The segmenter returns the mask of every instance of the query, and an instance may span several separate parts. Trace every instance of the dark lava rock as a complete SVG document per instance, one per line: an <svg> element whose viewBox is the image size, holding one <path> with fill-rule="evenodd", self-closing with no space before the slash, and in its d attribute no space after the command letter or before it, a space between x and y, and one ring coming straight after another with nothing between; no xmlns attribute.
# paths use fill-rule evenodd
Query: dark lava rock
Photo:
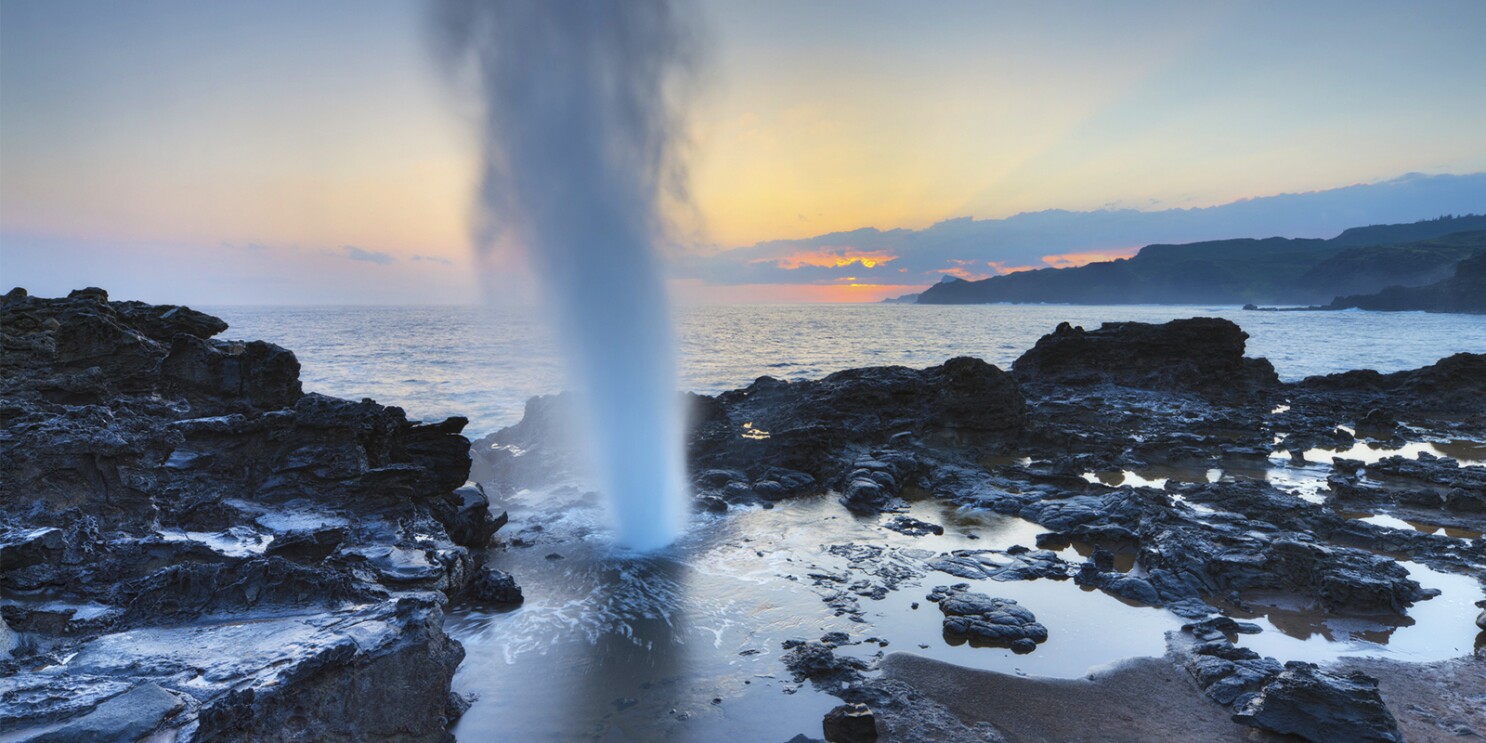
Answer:
<svg viewBox="0 0 1486 743"><path fill-rule="evenodd" d="M825 740L829 743L875 743L878 739L875 715L867 705L860 703L850 703L835 707L826 714L823 721L823 729Z"/></svg>
<svg viewBox="0 0 1486 743"><path fill-rule="evenodd" d="M1284 670L1269 682L1233 715L1235 721L1275 733L1295 735L1316 743L1399 743L1403 740L1396 721L1379 696L1377 680L1362 673L1336 675L1320 671L1314 664L1291 662L1285 664Z"/></svg>
<svg viewBox="0 0 1486 743"><path fill-rule="evenodd" d="M927 522L907 516L899 515L882 524L886 528L910 536L922 536L931 534L938 535L944 534L944 528L940 525Z"/></svg>
<svg viewBox="0 0 1486 743"><path fill-rule="evenodd" d="M1133 322L1106 323L1092 332L1063 323L1013 363L1013 373L1022 382L1055 383L1066 386L1106 383L1145 389L1202 393L1222 397L1241 391L1257 391L1278 387L1278 379L1269 361L1243 357L1247 335L1232 321L1215 318L1190 318L1158 325Z"/></svg>
<svg viewBox="0 0 1486 743"><path fill-rule="evenodd" d="M1010 599L996 598L968 591L969 584L957 584L951 587L938 586L927 596L928 600L938 603L941 611L945 614L944 631L947 636L972 640L995 646L1011 647L1022 640L1035 644L1046 641L1048 637L1047 629L1037 621L1034 613ZM1021 642L1019 647L1030 652L1026 642Z"/></svg>
<svg viewBox="0 0 1486 743"><path fill-rule="evenodd" d="M1363 415L1371 409L1386 408L1412 422L1418 419L1438 416L1452 421L1486 416L1486 354L1459 353L1419 369L1383 374L1373 370L1358 370L1306 378L1297 383L1296 391L1302 395L1299 401L1311 400L1348 417Z"/></svg>
<svg viewBox="0 0 1486 743"><path fill-rule="evenodd" d="M900 444L916 437L972 437L1002 441L1020 432L1026 416L1022 397L1010 375L976 358L955 358L938 367L916 370L897 366L846 370L815 381L786 382L764 376L746 388L717 396L718 415L695 426L691 446L694 470L731 469L755 473L753 480L773 479L798 493L803 491L768 473L771 468L803 473L817 482L839 481L848 502L877 502L896 495L906 482L901 464L891 468L863 467L853 448ZM892 483L879 476L890 474Z"/></svg>
<svg viewBox="0 0 1486 743"><path fill-rule="evenodd" d="M1262 632L1262 628L1256 624L1245 622L1239 622L1227 616L1216 616L1206 618L1196 622L1184 624L1181 629L1192 634L1200 640L1212 641L1239 634L1257 634Z"/></svg>
<svg viewBox="0 0 1486 743"><path fill-rule="evenodd" d="M7 624L15 620L22 634L0 683L0 712L16 735L109 739L375 739L440 740L451 715L448 684L464 651L443 633L441 602L462 592L477 566L478 553L501 523L477 488L462 488L471 467L461 418L434 423L411 422L400 409L303 393L293 353L268 343L215 340L227 324L189 308L110 301L105 291L87 288L60 300L12 292L0 301L0 523L0 581Z"/></svg>
<svg viewBox="0 0 1486 743"><path fill-rule="evenodd" d="M782 646L789 651L781 659L797 681L809 680L824 687L835 687L860 681L863 672L871 668L869 662L854 657L835 654L836 645L819 642L786 641Z"/></svg>
<svg viewBox="0 0 1486 743"><path fill-rule="evenodd" d="M1271 658L1262 658L1254 651L1234 645L1226 639L1217 639L1196 646L1186 662L1186 668L1209 698L1227 707L1246 700L1283 671L1279 662Z"/></svg>
<svg viewBox="0 0 1486 743"><path fill-rule="evenodd" d="M486 566L478 572L468 588L469 596L475 600L486 603L509 605L521 604L524 600L523 593L511 575L502 571Z"/></svg>

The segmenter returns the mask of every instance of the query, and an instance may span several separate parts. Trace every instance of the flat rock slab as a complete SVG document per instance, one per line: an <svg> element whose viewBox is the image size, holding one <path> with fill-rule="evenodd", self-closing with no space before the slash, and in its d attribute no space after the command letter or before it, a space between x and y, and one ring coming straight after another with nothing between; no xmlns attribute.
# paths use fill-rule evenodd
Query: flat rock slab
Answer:
<svg viewBox="0 0 1486 743"><path fill-rule="evenodd" d="M1165 658L1134 659L1082 679L1027 678L991 671L965 668L898 651L887 656L881 664L885 677L907 683L931 701L943 705L968 724L986 722L995 726L1010 743L1106 743L1110 741L1140 741L1144 743L1189 743L1193 741L1279 741L1277 737L1237 725L1229 719L1229 711L1206 699L1188 674Z"/></svg>
<svg viewBox="0 0 1486 743"><path fill-rule="evenodd" d="M131 740L160 729L186 738L260 740L271 730L287 739L320 740L332 730L355 730L353 737L440 741L448 701L445 686L427 681L449 676L464 654L439 628L442 616L434 605L405 599L341 611L199 620L188 625L131 629L103 635L88 642L63 663L0 678L0 714L4 740Z"/></svg>

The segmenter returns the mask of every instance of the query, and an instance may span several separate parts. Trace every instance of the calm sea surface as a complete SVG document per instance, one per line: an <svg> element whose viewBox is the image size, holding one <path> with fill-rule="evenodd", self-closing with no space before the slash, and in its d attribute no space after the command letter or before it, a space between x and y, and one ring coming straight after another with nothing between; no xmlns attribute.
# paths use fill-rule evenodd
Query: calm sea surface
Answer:
<svg viewBox="0 0 1486 743"><path fill-rule="evenodd" d="M1004 368L1062 321L1093 328L1103 322L1129 320L1156 322L1192 316L1222 316L1238 322L1250 335L1248 355L1268 357L1285 380L1358 368L1393 371L1421 366L1460 351L1486 352L1486 317L1417 313L1331 312L1247 312L1228 306L1101 306L1027 305L935 306L896 305L693 306L677 311L682 386L692 391L714 393L746 385L756 377L813 378L843 369L872 365L930 366L959 355L977 356ZM538 316L528 312L462 307L230 307L204 308L232 324L223 337L268 340L295 351L301 361L306 390L350 398L368 397L405 408L412 417L430 419L462 414L472 419L468 432L478 436L518 421L526 398L564 389L564 376L550 332Z"/></svg>

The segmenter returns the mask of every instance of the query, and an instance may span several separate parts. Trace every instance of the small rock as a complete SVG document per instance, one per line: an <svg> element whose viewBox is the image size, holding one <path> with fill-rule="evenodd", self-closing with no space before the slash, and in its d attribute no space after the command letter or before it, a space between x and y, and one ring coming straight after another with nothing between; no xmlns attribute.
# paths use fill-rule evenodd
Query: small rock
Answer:
<svg viewBox="0 0 1486 743"><path fill-rule="evenodd" d="M476 576L469 588L469 593L472 598L478 601L495 604L515 605L523 603L524 599L521 589L511 575L486 565Z"/></svg>
<svg viewBox="0 0 1486 743"><path fill-rule="evenodd" d="M824 736L828 743L875 743L878 739L875 716L871 709L864 704L857 703L839 705L827 713L823 721Z"/></svg>

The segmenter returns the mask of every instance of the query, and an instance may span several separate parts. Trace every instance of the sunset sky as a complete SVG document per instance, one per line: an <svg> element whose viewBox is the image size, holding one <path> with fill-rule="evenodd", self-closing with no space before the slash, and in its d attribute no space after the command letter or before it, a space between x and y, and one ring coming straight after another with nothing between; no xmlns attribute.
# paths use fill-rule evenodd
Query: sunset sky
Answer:
<svg viewBox="0 0 1486 743"><path fill-rule="evenodd" d="M871 300L916 289L947 275L973 276L1122 255L1156 240L1264 235L1208 234L1225 226L1076 235L1015 247L1010 220L961 253L933 251L934 237L1027 212L1192 209L1257 197L1391 181L1407 173L1464 174L1486 171L1486 2L1454 2L1256 2L1010 3L707 2L700 8L707 53L691 116L692 209L676 214L678 242L667 247L681 299L724 301ZM468 226L479 158L471 123L475 107L443 79L430 54L423 4L403 1L206 3L7 0L0 6L0 281L47 295L94 283L140 299L200 303L466 303L480 300L470 257ZM1268 225L1266 234L1335 233L1352 214ZM1436 216L1414 202L1378 213L1391 220ZM1458 210L1485 192L1474 182L1441 212Z"/></svg>

